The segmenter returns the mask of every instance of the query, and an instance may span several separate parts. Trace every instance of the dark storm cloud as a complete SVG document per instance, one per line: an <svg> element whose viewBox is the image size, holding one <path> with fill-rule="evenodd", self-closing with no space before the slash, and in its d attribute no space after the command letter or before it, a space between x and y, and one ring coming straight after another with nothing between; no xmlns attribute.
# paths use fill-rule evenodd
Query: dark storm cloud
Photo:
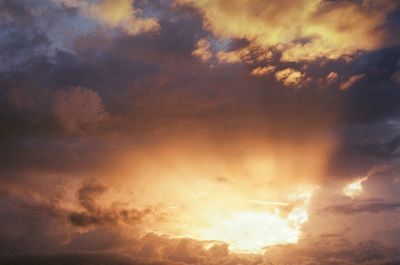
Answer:
<svg viewBox="0 0 400 265"><path fill-rule="evenodd" d="M303 122L311 125L322 119L317 113L330 117L336 114L338 108L348 108L348 113L354 115L353 110L359 110L358 105L353 108L354 102L349 102L347 106L341 106L346 97L331 91L320 95L310 92L303 91L296 95L289 95L283 91L269 92L264 82L269 80L249 80L242 68L234 65L216 68L218 73L201 65L192 58L191 53L200 35L204 35L199 18L193 11L177 10L171 11L165 6L158 4L156 9L158 13L170 13L176 18L172 21L168 16L160 17L161 30L159 34L145 34L141 36L133 36L121 35L111 40L101 33L77 36L73 52L57 51L51 60L41 59L42 63L37 64L23 72L23 76L42 94L52 94L55 89L76 86L84 86L97 92L111 111L119 111L122 115L131 114L142 116L144 112L153 110L135 108L135 101L143 102L146 98L144 90L150 87L154 92L148 100L157 102L158 94L160 90L176 88L168 93L181 97L183 88L188 96L182 100L190 100L202 93L209 93L211 98L216 94L221 98L223 93L226 97L226 90L219 95L220 87L226 87L232 93L227 103L246 106L240 111L248 111L247 103L243 97L250 97L240 90L250 87L260 88L253 98L248 98L249 102L260 101L258 109L264 112L264 117L260 118L260 122L271 120L271 123L278 124L280 120L287 120L293 112L311 120ZM25 94L29 94L32 89L19 88L8 84L8 99L19 93L22 103ZM177 106L166 106L173 107L179 114L189 110L193 116L196 112L195 108L181 109ZM47 103L43 104L37 103L40 107L32 107L34 111L30 108L29 113L48 109ZM218 102L213 111L221 113L226 103ZM294 119L289 123L294 123L300 133L305 129L299 124L295 124L298 119ZM236 82L228 80L233 74L237 76L236 80L248 80ZM244 45L239 40L232 42L235 47ZM380 93L395 102L397 97ZM369 113L355 114L360 118L367 117ZM7 81L16 79L8 74L5 79ZM32 102L27 105L35 105L35 96L33 96ZM312 111L306 111L309 105L316 105L311 107ZM364 88L359 88L359 93L363 94ZM282 128L278 133L283 133L286 128ZM322 67L314 67L313 72ZM355 103L364 106L364 102ZM373 113L377 112L369 105ZM253 112L244 115L253 116ZM391 105L386 103L385 108ZM204 113L204 110L197 110Z"/></svg>
<svg viewBox="0 0 400 265"><path fill-rule="evenodd" d="M311 264L326 265L340 265L344 264L365 265L379 265L398 264L400 256L398 250L386 247L375 241L364 241L357 244L343 248L321 247L316 244L300 247L294 246L290 247L280 246L271 248L269 252L264 256L257 257L250 255L245 255L241 256L224 252L223 247L216 247L206 250L195 242L191 242L186 239L182 239L177 242L169 242L164 245L160 252L161 256L141 257L139 253L122 254L118 252L107 251L75 252L68 252L56 254L30 254L0 257L0 261L6 265L23 264L27 263L32 264L74 264L78 265L83 264L101 264L105 263L126 265L137 264L145 264L149 265L158 264L173 265L204 264L213 265L226 264L237 265L241 264L250 265L271 265L292 264L307 265ZM149 248L149 245L143 247L142 252ZM286 256L288 263L284 263L283 256Z"/></svg>
<svg viewBox="0 0 400 265"><path fill-rule="evenodd" d="M29 193L28 188L20 194L16 191L11 191L4 189L0 189L0 211L7 213L0 216L0 254L9 253L42 252L50 252L64 249L75 250L104 250L129 246L134 240L126 236L118 230L118 226L129 225L130 229L137 225L141 225L145 221L153 220L159 218L164 218L163 212L155 209L135 209L121 202L114 202L108 207L98 204L96 199L106 191L107 187L94 183L87 182L77 192L77 199L84 210L74 211L62 207L63 197L56 197L52 194L40 194L33 192ZM89 230L83 233L76 233L75 228L88 228Z"/></svg>
<svg viewBox="0 0 400 265"><path fill-rule="evenodd" d="M298 90L291 89L276 81L273 76L254 77L249 75L253 65L236 64L212 65L204 63L191 55L198 40L204 38L215 41L203 27L202 16L187 6L172 6L170 1L134 1L148 15L157 15L160 31L133 36L120 31L99 28L80 16L78 10L48 1L0 0L0 172L0 184L6 188L0 190L0 252L14 253L39 252L56 252L63 249L97 251L133 247L136 258L115 253L81 253L24 255L0 258L1 264L180 264L281 264L258 260L248 261L230 253L225 244L205 249L203 243L188 240L171 240L150 234L141 240L123 237L116 227L140 225L147 218L158 218L160 213L151 208L137 209L118 202L105 205L98 202L110 188L93 182L86 183L75 193L80 210L66 210L59 207L68 191L64 190L66 180L79 181L87 176L104 177L103 167L118 159L117 154L142 143L152 136L157 140L166 135L206 134L223 141L243 132L269 139L300 142L304 139L317 139L338 130L342 139L330 167L336 177L348 177L367 172L375 165L396 163L400 141L397 127L386 122L399 117L400 90L396 80L400 50L397 46L363 54L349 62L342 59L333 61L319 60L312 62L279 62L280 55L274 53L272 63L280 70L291 68L304 72L311 80ZM399 264L399 252L371 241L339 250L311 248L294 253L295 258L307 257L307 264ZM365 213L398 213L399 201L358 201L324 208L323 212L350 215ZM249 43L241 38L229 41L227 52L246 48ZM363 78L345 91L339 91L339 85L353 76L364 74ZM338 82L327 85L325 79L330 72L338 73ZM393 14L389 22L392 30L398 32L398 18ZM225 182L229 177L219 177L218 181Z"/></svg>
<svg viewBox="0 0 400 265"><path fill-rule="evenodd" d="M346 149L342 151L341 155L356 157L361 157L370 158L378 160L382 160L387 161L394 158L398 157L398 149L400 145L400 135L395 135L394 137L390 137L390 132L388 132L389 135L384 135L380 137L372 132L369 137L369 142L365 136L363 142L351 142L343 143ZM370 128L376 126L370 125ZM345 142L348 139L344 139ZM384 125L381 126L384 128Z"/></svg>
<svg viewBox="0 0 400 265"><path fill-rule="evenodd" d="M339 126L337 131L340 138L340 141L331 162L331 169L333 174L341 177L363 175L372 168L384 164L390 164L395 165L397 162L398 134L398 130L396 126L400 116L400 111L398 102L400 101L400 91L398 85L392 80L391 76L396 72L398 67L397 63L400 57L400 50L394 47L362 55L351 64L352 69L346 69L354 74L365 73L365 77L345 93L344 102L343 126Z"/></svg>
<svg viewBox="0 0 400 265"><path fill-rule="evenodd" d="M43 45L47 45L44 53L27 52L32 57L26 58L27 62L14 67L5 64L0 74L0 109L1 129L0 166L2 173L0 179L3 184L31 182L33 175L66 174L76 179L83 173L87 173L100 165L108 165L102 161L111 161L113 153L125 150L135 142L140 142L140 136L148 133L148 129L160 126L151 124L161 112L157 111L146 116L140 105L140 98L160 97L155 93L148 94L147 89L159 90L160 84L165 84L168 89L180 83L183 90L185 81L180 78L167 78L177 70L173 62L183 62L188 59L190 64L195 62L190 55L195 42L195 35L201 25L191 13L181 15L178 10L174 11L177 19L171 21L168 16L161 20L164 26L158 34L146 34L142 36L129 36L120 32L111 38L107 32L101 31L74 35L74 50L51 49L46 40ZM15 41L24 43L19 35L26 31L30 34L46 36L46 31L41 30L41 22L46 19L46 12L41 16L30 15L30 4L24 1L5 1L2 12L7 13L7 19L2 20L7 27L17 32ZM46 180L44 176L27 188L44 190ZM26 17L15 15L17 11L22 14L29 13L29 23L14 22ZM12 55L15 59L22 56L3 50L5 56ZM18 45L10 45L17 53L22 51ZM74 16L77 14L66 9L66 16ZM117 135L123 135L117 142L112 139ZM161 70L170 73L159 75ZM47 7L52 15L51 4ZM26 44L29 49L35 46ZM149 82L153 77L156 81ZM182 69L191 67L181 66Z"/></svg>
<svg viewBox="0 0 400 265"><path fill-rule="evenodd" d="M400 134L391 139L385 142L386 139L376 139L381 141L374 143L357 144L348 146L350 152L351 152L355 155L363 156L368 157L373 157L383 159L387 159L394 158L398 157L398 148L400 145Z"/></svg>
<svg viewBox="0 0 400 265"><path fill-rule="evenodd" d="M77 26L81 20L77 15L76 10L56 3L48 0L33 1L19 0L4 0L1 2L0 21L0 48L0 57L2 61L0 68L0 72L14 71L19 71L28 65L44 56L51 56L57 48L65 48L70 45L68 42L68 37L73 37L74 30L79 31L80 29L84 31L86 27L81 24L81 27ZM64 32L70 36L62 36L58 32Z"/></svg>
<svg viewBox="0 0 400 265"><path fill-rule="evenodd" d="M367 199L369 200L351 202L351 203L342 204L329 206L321 210L322 212L351 215L355 214L366 213L371 213L390 212L397 213L400 208L400 201L385 201L378 199Z"/></svg>
<svg viewBox="0 0 400 265"><path fill-rule="evenodd" d="M47 47L49 43L47 36L34 27L30 27L35 21L30 10L23 1L11 1L5 0L0 3L0 34L1 38L0 45L1 49L0 54L0 59L2 60L2 64L0 68L1 71L11 69L32 58L43 48Z"/></svg>
<svg viewBox="0 0 400 265"><path fill-rule="evenodd" d="M356 177L365 176L373 168L384 166L398 167L399 138L397 126L398 121L398 117L393 116L391 117L384 117L378 121L362 123L341 127L340 132L341 140L332 158L330 166L330 170L332 174L341 177Z"/></svg>
<svg viewBox="0 0 400 265"><path fill-rule="evenodd" d="M78 200L81 206L87 210L90 211L95 211L97 207L96 205L95 198L98 195L100 195L106 191L108 189L104 186L99 184L92 184L88 183L80 188L77 193Z"/></svg>
<svg viewBox="0 0 400 265"><path fill-rule="evenodd" d="M72 212L67 218L72 225L84 227L94 225L117 225L121 223L130 224L139 223L146 217L154 213L149 209L140 210L127 208L114 202L110 208L105 208L96 203L96 197L107 191L106 187L98 184L91 184L89 183L80 188L77 194L78 200L80 204L84 209L84 211Z"/></svg>
<svg viewBox="0 0 400 265"><path fill-rule="evenodd" d="M54 251L60 247L63 241L68 238L68 230L64 226L67 215L67 212L59 208L57 201L53 200L36 200L30 196L19 196L8 192L0 196L0 211L4 213L0 217L0 253L12 253L39 252L44 249L48 251Z"/></svg>
<svg viewBox="0 0 400 265"><path fill-rule="evenodd" d="M207 110L210 114L217 113L217 120L221 119L228 121L227 116L236 109L227 105L237 106L237 112L242 112L243 117L239 117L238 123L230 126L246 126L246 120L252 116L261 116L255 119L260 125L264 122L275 124L277 132L270 132L270 134L283 134L296 129L297 135L305 130L303 123L314 128L319 126L322 116L331 117L337 115L337 106L342 105L343 95L328 90L325 94L308 91L303 91L293 96L283 91L269 91L263 82L269 80L248 80L247 74L238 66L219 67L216 72L196 61L191 55L199 34L203 34L199 18L191 12L181 14L179 9L172 14L178 19L172 21L166 17L160 19L161 29L159 35L147 34L140 36L130 36L122 35L110 40L102 37L102 33L77 37L74 53L59 51L50 60L42 59L42 64L36 64L22 73L33 88L41 92L40 98L51 97L55 89L76 86L84 86L97 92L109 110L125 116L129 115L134 127L138 128L138 121L145 118L147 124L160 114L159 109L172 109L171 113L165 113L164 117L187 113L188 117L200 114L204 116L204 109L194 109L194 104L201 104L205 101L218 96L212 109ZM33 89L17 88L8 84L8 98L23 105L25 95L34 94L25 105L32 106L28 108L28 113L46 113L49 103L35 103L35 93L29 92ZM192 105L188 102L181 106L164 100L161 91L167 89L172 98L177 97L182 101L192 101L196 97L200 96ZM143 109L137 104L147 100L158 106L157 109ZM258 90L252 95L245 93L247 87L254 87ZM306 121L290 117L292 113L299 113ZM230 91L228 97L224 101L220 102L227 93L226 89ZM16 78L6 74L6 80ZM236 80L230 81L232 75L237 75ZM251 111L250 102L256 109ZM282 120L291 121L283 125ZM46 125L53 126L45 120ZM161 11L165 13L165 7ZM216 120L215 124L221 124Z"/></svg>
<svg viewBox="0 0 400 265"><path fill-rule="evenodd" d="M183 263L178 263L167 261L162 261L150 260L135 258L130 256L117 253L81 253L54 254L28 255L19 256L1 257L0 258L1 263L5 265L18 265L22 264L43 265L52 265L56 264L61 265L68 265L72 264L81 265L85 264L86 265L111 264L120 265L178 265Z"/></svg>
<svg viewBox="0 0 400 265"><path fill-rule="evenodd" d="M102 30L74 36L73 50L54 49L52 53L47 52L29 59L28 63L16 68L7 68L0 74L1 96L2 143L0 154L2 158L1 166L6 174L2 178L17 180L28 171L60 173L67 172L82 173L112 156L110 150L122 149L152 132L162 129L172 134L206 129L208 133L226 135L227 131L253 131L263 135L282 138L309 137L314 134L313 129L323 129L332 117L339 116L336 107L341 105L342 97L337 91L302 90L294 94L278 86L268 84L271 80L250 78L244 66L219 66L214 69L190 55L199 37L205 36L199 16L189 9L181 7L171 10L168 5L160 5L157 12L173 15L174 19L166 15L160 17L160 33L131 36L118 32L112 37ZM84 116L78 111L83 105L69 103L68 96L73 99L75 94L71 92L78 87L84 87L78 101L100 98L89 111L95 115ZM89 120L97 119L104 109L111 117L108 123L93 127ZM44 18L34 15L27 29L42 34L46 33L37 25ZM117 143L107 140L111 134L123 135ZM18 1L19 9L29 11L27 2ZM54 106L59 101L68 103L61 109ZM64 9L65 16L77 16L74 12ZM22 26L12 24L12 29L19 30ZM65 130L73 132L73 136L66 134Z"/></svg>
<svg viewBox="0 0 400 265"><path fill-rule="evenodd" d="M335 265L349 264L350 265L373 265L396 264L400 261L400 253L398 249L386 246L374 240L362 241L355 244L333 245L329 244L326 238L315 238L309 242L305 242L292 246L281 246L271 247L268 252L265 253L267 264L279 265L282 264L295 264L308 265L312 264Z"/></svg>

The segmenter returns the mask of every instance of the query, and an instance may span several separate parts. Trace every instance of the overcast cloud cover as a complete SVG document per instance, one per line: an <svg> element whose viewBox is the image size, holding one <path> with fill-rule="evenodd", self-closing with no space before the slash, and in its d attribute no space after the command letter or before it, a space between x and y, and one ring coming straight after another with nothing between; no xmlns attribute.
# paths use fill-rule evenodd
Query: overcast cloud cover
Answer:
<svg viewBox="0 0 400 265"><path fill-rule="evenodd" d="M301 0L297 1L221 0L0 0L0 264L7 264L250 264L386 264L400 264L400 6L397 0L360 1ZM231 251L227 242L207 240L188 235L190 225L199 225L213 209L223 209L227 204L245 208L244 201L290 201L279 210L285 218L297 207L307 204L308 220L301 224L301 236L298 243L269 246L262 254L242 254ZM289 197L297 188L315 186L311 200ZM342 193L345 186L362 178L362 193L352 196ZM271 170L274 175L263 175L264 170Z"/></svg>

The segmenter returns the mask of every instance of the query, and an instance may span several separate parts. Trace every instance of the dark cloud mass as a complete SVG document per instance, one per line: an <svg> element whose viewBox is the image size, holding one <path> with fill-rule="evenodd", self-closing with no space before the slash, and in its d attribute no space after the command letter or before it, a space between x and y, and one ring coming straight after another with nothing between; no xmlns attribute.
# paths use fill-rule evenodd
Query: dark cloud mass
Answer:
<svg viewBox="0 0 400 265"><path fill-rule="evenodd" d="M77 193L78 200L84 211L73 212L68 216L70 223L76 226L81 226L83 227L93 225L116 225L121 222L131 224L137 222L141 222L144 217L153 213L150 209L139 210L135 209L126 209L123 204L113 203L110 209L104 209L97 204L95 200L96 195L100 195L106 191L106 187L98 184L86 184L78 190L78 195Z"/></svg>
<svg viewBox="0 0 400 265"><path fill-rule="evenodd" d="M285 264L308 265L393 265L400 264L400 174L400 4L394 0L371 1L367 0L231 1L153 0L0 0L0 264L87 264L134 264L281 265Z"/></svg>
<svg viewBox="0 0 400 265"><path fill-rule="evenodd" d="M330 206L322 210L328 212L346 214L355 214L364 212L371 213L377 213L386 211L391 212L397 212L400 207L400 202L387 202L379 200L369 200L367 201L357 202L346 204Z"/></svg>

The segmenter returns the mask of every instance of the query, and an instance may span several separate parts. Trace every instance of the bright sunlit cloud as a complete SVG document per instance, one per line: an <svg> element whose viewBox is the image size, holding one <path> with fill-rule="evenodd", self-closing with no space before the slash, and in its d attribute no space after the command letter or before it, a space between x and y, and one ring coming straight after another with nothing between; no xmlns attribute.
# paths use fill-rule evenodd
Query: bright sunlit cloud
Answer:
<svg viewBox="0 0 400 265"><path fill-rule="evenodd" d="M343 188L343 194L347 197L351 198L352 199L358 196L363 192L363 188L362 183L368 179L368 177L364 177L350 183Z"/></svg>
<svg viewBox="0 0 400 265"><path fill-rule="evenodd" d="M258 203L269 206L270 210L265 210L252 211L248 210L236 211L231 211L227 213L218 213L214 215L205 217L207 219L207 223L204 227L196 228L189 232L189 236L202 240L213 240L222 241L228 244L230 251L241 253L260 253L264 251L266 247L281 244L290 244L297 243L300 238L302 233L301 228L308 220L307 206L313 192L308 190L301 193L289 196L291 200L287 203L281 202L265 202L254 200L249 201L252 203Z"/></svg>

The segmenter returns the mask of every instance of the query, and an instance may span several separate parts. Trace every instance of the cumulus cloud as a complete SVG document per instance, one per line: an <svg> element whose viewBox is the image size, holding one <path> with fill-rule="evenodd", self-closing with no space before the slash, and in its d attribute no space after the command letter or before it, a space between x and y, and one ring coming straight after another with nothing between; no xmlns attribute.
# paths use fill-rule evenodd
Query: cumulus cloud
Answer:
<svg viewBox="0 0 400 265"><path fill-rule="evenodd" d="M244 38L263 47L275 47L282 52L282 61L288 61L292 62L313 60L323 57L331 59L335 59L345 56L350 56L361 50L372 50L384 46L384 32L378 27L384 23L386 15L395 5L395 1L384 1L378 5L368 1L358 3L347 1L339 1L303 0L294 2L289 0L281 1L226 1L220 0L216 1L204 0L199 1L189 0L176 0L180 3L192 5L200 11L203 17L206 28L220 38Z"/></svg>
<svg viewBox="0 0 400 265"><path fill-rule="evenodd" d="M275 75L276 80L281 82L286 86L299 86L304 79L305 78L305 74L301 72L291 68L287 68L283 70L281 70L276 72Z"/></svg>
<svg viewBox="0 0 400 265"><path fill-rule="evenodd" d="M212 53L210 50L211 45L210 44L206 39L202 39L198 41L196 45L196 49L192 52L192 55L199 58L203 61L207 61L208 60L212 57Z"/></svg>
<svg viewBox="0 0 400 265"><path fill-rule="evenodd" d="M109 27L115 28L113 27L121 28L129 34L133 35L147 32L158 31L159 29L159 24L156 18L152 17L148 18L141 18L140 16L141 10L134 7L135 0L102 0L94 2L89 1L63 0L55 0L61 2L62 2L68 6L79 8L83 14Z"/></svg>
<svg viewBox="0 0 400 265"><path fill-rule="evenodd" d="M269 66L260 66L252 70L251 75L255 76L259 76L266 75L275 71L275 67L271 65Z"/></svg>
<svg viewBox="0 0 400 265"><path fill-rule="evenodd" d="M73 87L66 90L58 90L54 97L52 105L53 105L53 114L59 123L67 132L72 133L84 128L92 128L100 123L105 121L109 118L109 114L107 112L99 95L95 91L82 87Z"/></svg>
<svg viewBox="0 0 400 265"><path fill-rule="evenodd" d="M223 63L237 63L241 62L243 57L248 57L248 55L249 55L247 50L240 50L238 51L232 51L228 52L222 51L218 51L216 55L218 62Z"/></svg>
<svg viewBox="0 0 400 265"><path fill-rule="evenodd" d="M365 77L365 74L357 74L359 75L354 75L350 77L345 81L340 84L340 89L342 90L346 90L353 86L357 82Z"/></svg>
<svg viewBox="0 0 400 265"><path fill-rule="evenodd" d="M217 51L216 54L217 61L220 63L228 63L228 64L244 62L248 64L253 64L258 62L262 62L271 61L273 54L268 48L264 48L258 45L257 45L251 43L244 47L228 51L222 50Z"/></svg>

